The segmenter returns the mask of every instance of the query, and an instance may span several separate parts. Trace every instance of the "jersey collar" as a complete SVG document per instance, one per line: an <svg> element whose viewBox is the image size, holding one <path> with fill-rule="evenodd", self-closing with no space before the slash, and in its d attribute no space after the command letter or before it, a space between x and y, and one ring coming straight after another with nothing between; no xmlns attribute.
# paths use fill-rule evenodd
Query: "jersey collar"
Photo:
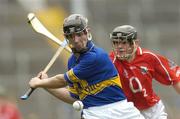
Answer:
<svg viewBox="0 0 180 119"><path fill-rule="evenodd" d="M137 50L136 54L138 55L142 55L142 50L140 46L137 48Z"/></svg>

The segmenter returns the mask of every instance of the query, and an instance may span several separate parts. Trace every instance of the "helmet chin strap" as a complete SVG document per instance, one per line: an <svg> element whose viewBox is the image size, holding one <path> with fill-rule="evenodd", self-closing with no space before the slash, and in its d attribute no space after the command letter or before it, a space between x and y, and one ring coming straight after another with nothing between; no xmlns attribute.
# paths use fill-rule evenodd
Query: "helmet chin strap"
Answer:
<svg viewBox="0 0 180 119"><path fill-rule="evenodd" d="M123 55L124 56L116 56L118 59L123 60L130 60L128 59L132 58L132 56L136 53L137 49L137 44L136 46L134 39L133 42L133 50L132 53ZM128 48L127 51L128 51L132 50L132 48Z"/></svg>

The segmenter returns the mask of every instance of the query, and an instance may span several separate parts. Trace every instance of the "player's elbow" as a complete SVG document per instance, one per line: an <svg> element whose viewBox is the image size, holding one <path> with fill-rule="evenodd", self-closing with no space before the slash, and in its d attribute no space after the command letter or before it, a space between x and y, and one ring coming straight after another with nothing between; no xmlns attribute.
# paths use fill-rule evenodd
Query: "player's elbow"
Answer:
<svg viewBox="0 0 180 119"><path fill-rule="evenodd" d="M57 84L58 82L59 87L63 87L67 86L67 83L64 77L64 74L60 74L55 76L58 81Z"/></svg>

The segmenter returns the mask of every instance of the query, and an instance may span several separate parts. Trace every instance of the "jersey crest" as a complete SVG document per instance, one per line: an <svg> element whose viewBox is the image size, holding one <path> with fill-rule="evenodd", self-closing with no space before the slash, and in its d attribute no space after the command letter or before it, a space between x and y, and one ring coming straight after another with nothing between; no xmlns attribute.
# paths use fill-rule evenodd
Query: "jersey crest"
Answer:
<svg viewBox="0 0 180 119"><path fill-rule="evenodd" d="M147 74L148 70L148 68L144 66L140 66L141 72L143 75Z"/></svg>

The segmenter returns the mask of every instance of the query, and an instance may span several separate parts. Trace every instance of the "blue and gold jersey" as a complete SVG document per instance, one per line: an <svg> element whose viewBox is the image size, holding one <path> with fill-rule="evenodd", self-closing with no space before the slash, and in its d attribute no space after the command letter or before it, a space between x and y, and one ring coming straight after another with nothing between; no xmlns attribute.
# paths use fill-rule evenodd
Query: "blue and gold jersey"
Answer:
<svg viewBox="0 0 180 119"><path fill-rule="evenodd" d="M121 84L117 71L109 58L107 53L102 49L95 46L94 45L90 40L87 45L88 49L88 51L84 53L83 53L79 55L81 56L77 57L73 54L70 58L68 62L68 72L66 72L64 76L69 85L69 90L72 97L78 99L82 101L84 105L84 108L86 108L94 106L98 106L107 104L119 101L125 99L124 93L123 93L121 88Z"/></svg>

